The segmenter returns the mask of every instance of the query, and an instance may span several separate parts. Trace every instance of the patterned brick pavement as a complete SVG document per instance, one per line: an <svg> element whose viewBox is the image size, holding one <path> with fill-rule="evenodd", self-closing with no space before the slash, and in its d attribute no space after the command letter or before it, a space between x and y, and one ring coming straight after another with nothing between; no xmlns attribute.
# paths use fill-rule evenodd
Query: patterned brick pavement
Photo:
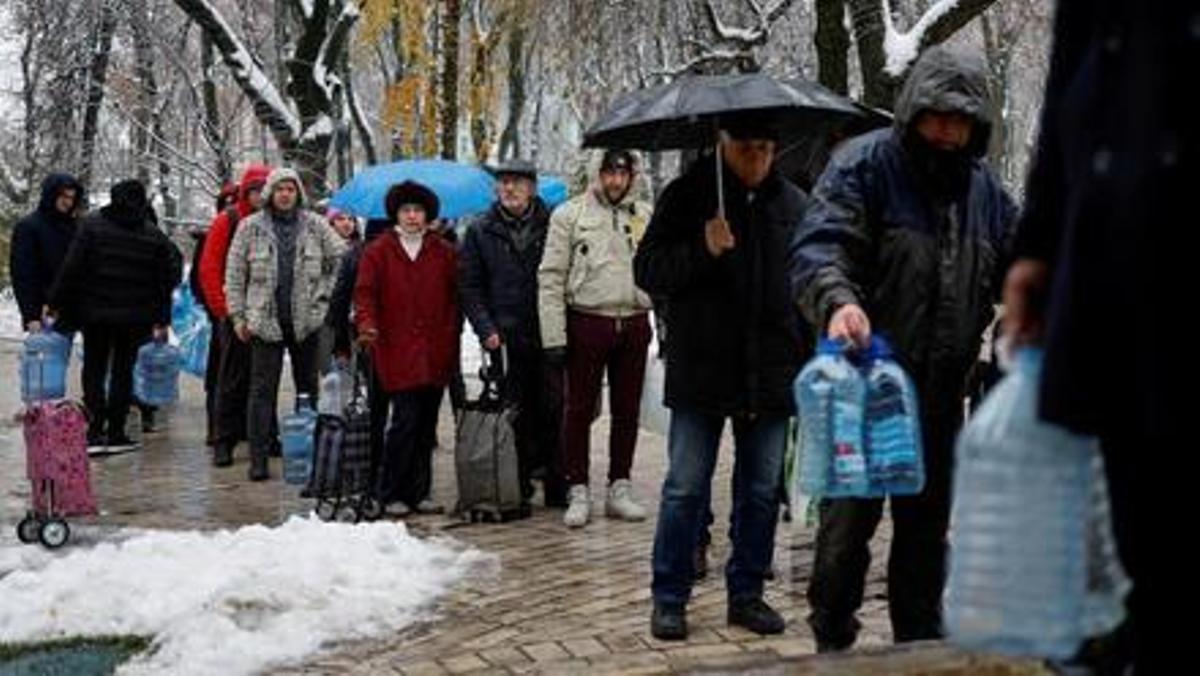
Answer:
<svg viewBox="0 0 1200 676"><path fill-rule="evenodd" d="M306 664L277 673L375 674L538 673L617 673L720 672L856 674L1043 673L1033 666L964 655L935 644L891 650L881 560L890 536L886 520L874 544L875 559L870 571L858 653L836 658L814 658L814 639L803 620L807 608L803 593L812 556L813 530L799 523L781 523L775 558L777 579L768 585L767 598L789 621L785 635L765 639L725 624L724 583L720 565L729 551L724 525L729 506L730 440L724 439L713 495L717 522L710 556L711 576L698 585L688 613L692 632L685 644L655 641L648 633L650 557L655 522L625 523L603 518L602 500L593 501L598 517L584 529L572 531L561 525L561 511L536 509L532 519L506 524L463 525L446 516L409 518L412 531L432 537L450 537L501 556L502 566L498 577L467 581L431 610L430 619L394 636L335 645ZM280 480L255 485L245 481L246 459L240 448L234 468L213 469L203 445L202 395L195 379L184 377L183 402L171 412L168 432L147 438L143 451L93 461L95 485L102 508L101 527L216 528L260 522L275 523L306 508ZM18 520L27 498L20 430L7 420L0 429L0 538L12 539L11 526ZM639 441L633 475L638 492L654 512L666 459L662 412L649 409ZM439 429L440 447L435 455L435 498L447 505L453 504L452 421L444 410ZM593 431L593 496L602 496L608 417L601 417ZM15 374L16 344L0 341L0 373ZM18 407L15 383L0 388L0 410L6 415Z"/></svg>

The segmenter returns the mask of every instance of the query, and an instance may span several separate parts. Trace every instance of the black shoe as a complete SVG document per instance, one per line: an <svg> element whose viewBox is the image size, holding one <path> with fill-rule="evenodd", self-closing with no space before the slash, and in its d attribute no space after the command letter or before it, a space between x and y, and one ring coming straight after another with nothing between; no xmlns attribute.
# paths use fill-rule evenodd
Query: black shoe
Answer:
<svg viewBox="0 0 1200 676"><path fill-rule="evenodd" d="M554 482L543 482L544 503L546 508L564 509L568 507L568 500L567 491L565 487Z"/></svg>
<svg viewBox="0 0 1200 676"><path fill-rule="evenodd" d="M121 434L110 436L107 441L107 446L112 447L122 447L124 448L133 447L137 445L132 439L122 432Z"/></svg>
<svg viewBox="0 0 1200 676"><path fill-rule="evenodd" d="M677 641L686 640L688 633L686 614L686 606L655 602L651 619L651 633L654 638L666 641Z"/></svg>
<svg viewBox="0 0 1200 676"><path fill-rule="evenodd" d="M248 472L248 477L250 481L257 482L265 481L270 478L268 458L264 455L260 454L254 454L251 459L251 463Z"/></svg>
<svg viewBox="0 0 1200 676"><path fill-rule="evenodd" d="M142 412L141 424L143 434L150 434L158 432L159 428L155 422L155 416L154 409L148 408Z"/></svg>
<svg viewBox="0 0 1200 676"><path fill-rule="evenodd" d="M217 443L214 447L213 463L215 467L222 468L232 466L233 462L233 446L223 443Z"/></svg>
<svg viewBox="0 0 1200 676"><path fill-rule="evenodd" d="M706 579L708 575L708 559L707 555L708 547L708 543L699 543L695 551L694 558L694 580L698 581Z"/></svg>
<svg viewBox="0 0 1200 676"><path fill-rule="evenodd" d="M87 432L87 444L89 448L94 447L103 447L107 445L107 440L106 435L102 432Z"/></svg>
<svg viewBox="0 0 1200 676"><path fill-rule="evenodd" d="M727 614L727 622L731 625L740 626L760 635L778 634L783 632L785 625L784 619L759 596L750 598L730 601Z"/></svg>

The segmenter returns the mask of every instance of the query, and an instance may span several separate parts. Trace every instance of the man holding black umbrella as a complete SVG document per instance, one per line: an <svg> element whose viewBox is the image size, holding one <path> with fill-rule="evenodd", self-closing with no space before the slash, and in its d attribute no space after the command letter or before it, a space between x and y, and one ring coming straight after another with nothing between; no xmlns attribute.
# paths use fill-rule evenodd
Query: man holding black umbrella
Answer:
<svg viewBox="0 0 1200 676"><path fill-rule="evenodd" d="M668 473L664 483L653 556L651 634L666 641L687 638L686 608L693 583L694 554L710 500L711 482L725 420L732 420L735 441L734 502L731 517L732 554L726 570L729 622L763 635L783 632L784 619L763 600L763 582L771 563L778 512L778 494L788 417L794 413L790 385L802 362L803 345L798 317L788 296L785 255L789 239L803 215L807 196L773 169L778 127L777 114L765 112L731 112L720 117L721 177L711 156L700 160L664 190L635 259L635 281L645 292L665 296L671 306L671 339L667 345L665 404L671 408Z"/></svg>

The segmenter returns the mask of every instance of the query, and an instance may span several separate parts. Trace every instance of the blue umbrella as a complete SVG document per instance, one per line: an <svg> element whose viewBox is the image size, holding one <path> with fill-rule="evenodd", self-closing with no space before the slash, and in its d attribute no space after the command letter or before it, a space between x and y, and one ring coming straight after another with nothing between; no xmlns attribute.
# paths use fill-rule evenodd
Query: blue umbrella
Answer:
<svg viewBox="0 0 1200 676"><path fill-rule="evenodd" d="M387 192L393 185L408 180L419 182L432 190L440 199L440 217L453 219L488 209L494 195L492 177L481 168L442 159L421 159L401 161L368 167L357 174L331 197L329 205L363 218L387 218L384 201Z"/></svg>
<svg viewBox="0 0 1200 676"><path fill-rule="evenodd" d="M569 195L568 187L564 179L554 175L544 174L538 176L538 193L540 197L549 209L553 209L568 199Z"/></svg>

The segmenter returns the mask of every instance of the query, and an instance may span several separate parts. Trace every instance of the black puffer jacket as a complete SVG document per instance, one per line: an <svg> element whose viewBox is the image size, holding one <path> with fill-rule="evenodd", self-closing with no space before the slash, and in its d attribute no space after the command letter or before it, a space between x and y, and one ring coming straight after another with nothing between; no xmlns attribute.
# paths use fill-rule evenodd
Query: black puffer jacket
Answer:
<svg viewBox="0 0 1200 676"><path fill-rule="evenodd" d="M804 212L806 198L803 191L773 172L752 195L727 168L724 174L726 218L734 234L736 247L715 259L705 245L705 223L717 214L715 161L710 157L699 161L664 190L635 258L636 285L653 295L665 297L669 305L665 405L682 407L719 415L755 413L788 414L793 410L791 384L808 349L801 332L800 319L789 297L786 264L787 245Z"/></svg>
<svg viewBox="0 0 1200 676"><path fill-rule="evenodd" d="M165 234L150 222L144 189L134 181L125 181L112 188L112 203L81 221L78 232L50 294L50 305L78 325L99 324L147 325L154 324L170 325L171 293L182 277L182 255Z"/></svg>
<svg viewBox="0 0 1200 676"><path fill-rule="evenodd" d="M541 344L538 314L538 298L537 271L542 259L550 214L541 199L535 197L531 210L522 220L530 230L527 246L519 248L512 234L513 220L497 203L467 227L459 255L459 288L461 305L477 336L482 340L493 333L499 333L509 345L518 349L540 349Z"/></svg>
<svg viewBox="0 0 1200 676"><path fill-rule="evenodd" d="M923 54L898 97L895 126L851 139L837 152L817 184L802 228L798 230L789 254L793 292L809 321L823 330L834 311L845 303L863 306L875 332L890 337L901 362L925 393L937 393L939 406L954 406L961 398L965 375L977 357L981 334L991 320L1009 253L1016 208L994 175L979 159L986 148L989 129L982 62L939 46ZM912 125L922 110L959 111L975 118L974 132L966 151L947 156L931 149L918 138Z"/></svg>
<svg viewBox="0 0 1200 676"><path fill-rule="evenodd" d="M77 194L77 204L83 204L83 188L75 178L65 174L52 174L43 181L39 207L17 223L13 232L10 265L14 294L19 306L23 324L41 319L43 306L47 304L50 289L61 267L76 232L76 217L60 214L55 209L55 202L60 191L73 188Z"/></svg>

